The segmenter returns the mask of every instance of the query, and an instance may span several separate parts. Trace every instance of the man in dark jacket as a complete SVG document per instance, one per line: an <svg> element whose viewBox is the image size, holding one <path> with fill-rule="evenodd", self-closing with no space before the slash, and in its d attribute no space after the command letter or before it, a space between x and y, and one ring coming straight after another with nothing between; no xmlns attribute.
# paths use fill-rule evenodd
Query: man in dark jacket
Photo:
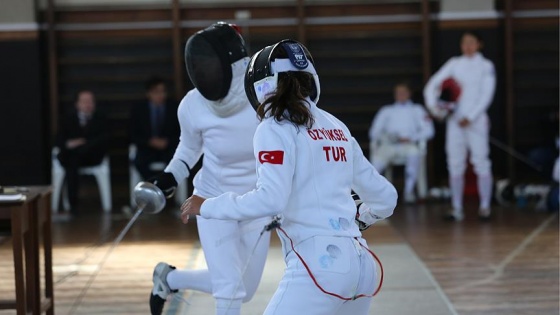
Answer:
<svg viewBox="0 0 560 315"><path fill-rule="evenodd" d="M78 202L79 176L78 172L80 167L92 166L100 164L107 152L108 134L107 121L105 116L96 109L95 98L93 92L86 90L82 90L77 95L75 102L75 108L68 113L60 126L56 141L56 145L61 149L58 158L60 162L65 169L65 177L69 200L72 213L76 213Z"/></svg>
<svg viewBox="0 0 560 315"><path fill-rule="evenodd" d="M155 162L162 162L166 164L170 161L178 144L180 131L177 116L177 107L167 102L167 94L165 82L161 79L155 77L149 79L146 83L146 90L147 102L133 106L131 113L130 130L132 143L136 145L137 149L137 153L134 163L143 179L147 179L155 175L157 172L151 171L149 165Z"/></svg>

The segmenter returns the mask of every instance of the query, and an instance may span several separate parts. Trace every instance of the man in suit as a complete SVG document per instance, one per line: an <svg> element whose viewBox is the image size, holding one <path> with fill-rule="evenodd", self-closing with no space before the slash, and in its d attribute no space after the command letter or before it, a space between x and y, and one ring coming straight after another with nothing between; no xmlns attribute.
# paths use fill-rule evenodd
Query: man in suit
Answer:
<svg viewBox="0 0 560 315"><path fill-rule="evenodd" d="M179 126L177 118L177 107L167 102L167 93L165 83L161 78L152 77L146 83L146 92L147 102L133 106L131 113L130 130L132 143L137 146L137 152L134 164L144 180L154 176L157 172L150 170L150 164L156 162L169 163L179 142Z"/></svg>
<svg viewBox="0 0 560 315"><path fill-rule="evenodd" d="M80 167L97 165L101 163L107 151L108 138L108 134L106 117L96 109L95 98L93 93L88 90L82 90L77 93L75 102L75 106L65 117L59 129L56 141L56 145L61 149L58 158L60 162L65 169L65 177L72 214L76 214L78 202L79 176L78 171Z"/></svg>

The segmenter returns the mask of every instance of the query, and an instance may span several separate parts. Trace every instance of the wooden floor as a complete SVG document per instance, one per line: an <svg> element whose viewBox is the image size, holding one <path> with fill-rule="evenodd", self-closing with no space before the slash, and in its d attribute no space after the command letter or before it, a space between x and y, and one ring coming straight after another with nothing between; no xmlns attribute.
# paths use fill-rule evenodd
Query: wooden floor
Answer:
<svg viewBox="0 0 560 315"><path fill-rule="evenodd" d="M385 255L382 260L398 265L392 250L397 247L409 250L410 254L418 258L419 265L433 281L433 289L442 298L438 300L444 306L442 314L500 314L555 315L559 313L559 221L557 215L510 209L495 208L494 220L486 223L477 221L475 207L467 207L466 221L459 223L443 222L440 217L447 208L446 203L414 206L399 206L389 224L373 227L364 234L371 246ZM148 310L146 300L151 287L151 274L153 266L160 261L168 261L182 267L194 267L194 257L201 257L195 224L182 225L176 217L174 208L155 216L142 216L119 247L115 250L83 299L79 297L86 283L98 266L113 239L128 220L120 214L102 215L98 209L85 207L84 215L69 222L57 222L54 226L54 263L56 314L146 314ZM385 280L385 291L379 295L387 294L377 313L375 303L372 314L397 314L390 303L401 304L410 302L401 283L406 283L407 279L397 279L402 272L390 271ZM0 243L0 300L13 297L13 272L10 239L2 239ZM278 240L274 239L271 247L277 248ZM0 311L0 314L16 314L12 311ZM256 307L262 307L267 301L261 301ZM196 295L189 298L194 301L198 299ZM436 314L426 311L421 314Z"/></svg>

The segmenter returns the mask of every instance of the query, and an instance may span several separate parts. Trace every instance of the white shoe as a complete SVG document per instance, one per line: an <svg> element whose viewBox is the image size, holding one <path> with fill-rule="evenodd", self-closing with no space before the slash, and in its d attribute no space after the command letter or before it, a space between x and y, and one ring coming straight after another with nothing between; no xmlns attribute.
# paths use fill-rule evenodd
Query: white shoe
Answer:
<svg viewBox="0 0 560 315"><path fill-rule="evenodd" d="M163 307L166 300L169 295L178 291L176 290L172 290L169 286L167 280L167 275L176 268L175 267L163 262L159 262L156 266L153 273L153 287L149 302L152 315L158 315L162 314Z"/></svg>
<svg viewBox="0 0 560 315"><path fill-rule="evenodd" d="M480 208L479 211L479 219L482 220L486 220L490 219L491 213L491 209L489 208Z"/></svg>
<svg viewBox="0 0 560 315"><path fill-rule="evenodd" d="M168 295L172 293L177 292L177 290L172 290L169 286L167 280L167 275L172 271L176 269L175 267L168 264L164 262L160 262L155 266L153 274L153 285L152 294L160 296L162 299L166 299Z"/></svg>
<svg viewBox="0 0 560 315"><path fill-rule="evenodd" d="M462 209L451 209L444 217L444 219L450 221L454 221L459 222L463 220L464 218L464 214Z"/></svg>

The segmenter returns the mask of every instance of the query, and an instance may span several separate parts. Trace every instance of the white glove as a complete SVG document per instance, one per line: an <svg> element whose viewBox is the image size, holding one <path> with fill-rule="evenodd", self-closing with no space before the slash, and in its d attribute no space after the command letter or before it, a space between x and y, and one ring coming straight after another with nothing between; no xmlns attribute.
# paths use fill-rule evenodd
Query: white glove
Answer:
<svg viewBox="0 0 560 315"><path fill-rule="evenodd" d="M352 196L355 202L357 210L356 215L355 221L361 231L363 231L376 222L382 220L383 218L373 214L370 208L360 200L358 195L354 194Z"/></svg>

